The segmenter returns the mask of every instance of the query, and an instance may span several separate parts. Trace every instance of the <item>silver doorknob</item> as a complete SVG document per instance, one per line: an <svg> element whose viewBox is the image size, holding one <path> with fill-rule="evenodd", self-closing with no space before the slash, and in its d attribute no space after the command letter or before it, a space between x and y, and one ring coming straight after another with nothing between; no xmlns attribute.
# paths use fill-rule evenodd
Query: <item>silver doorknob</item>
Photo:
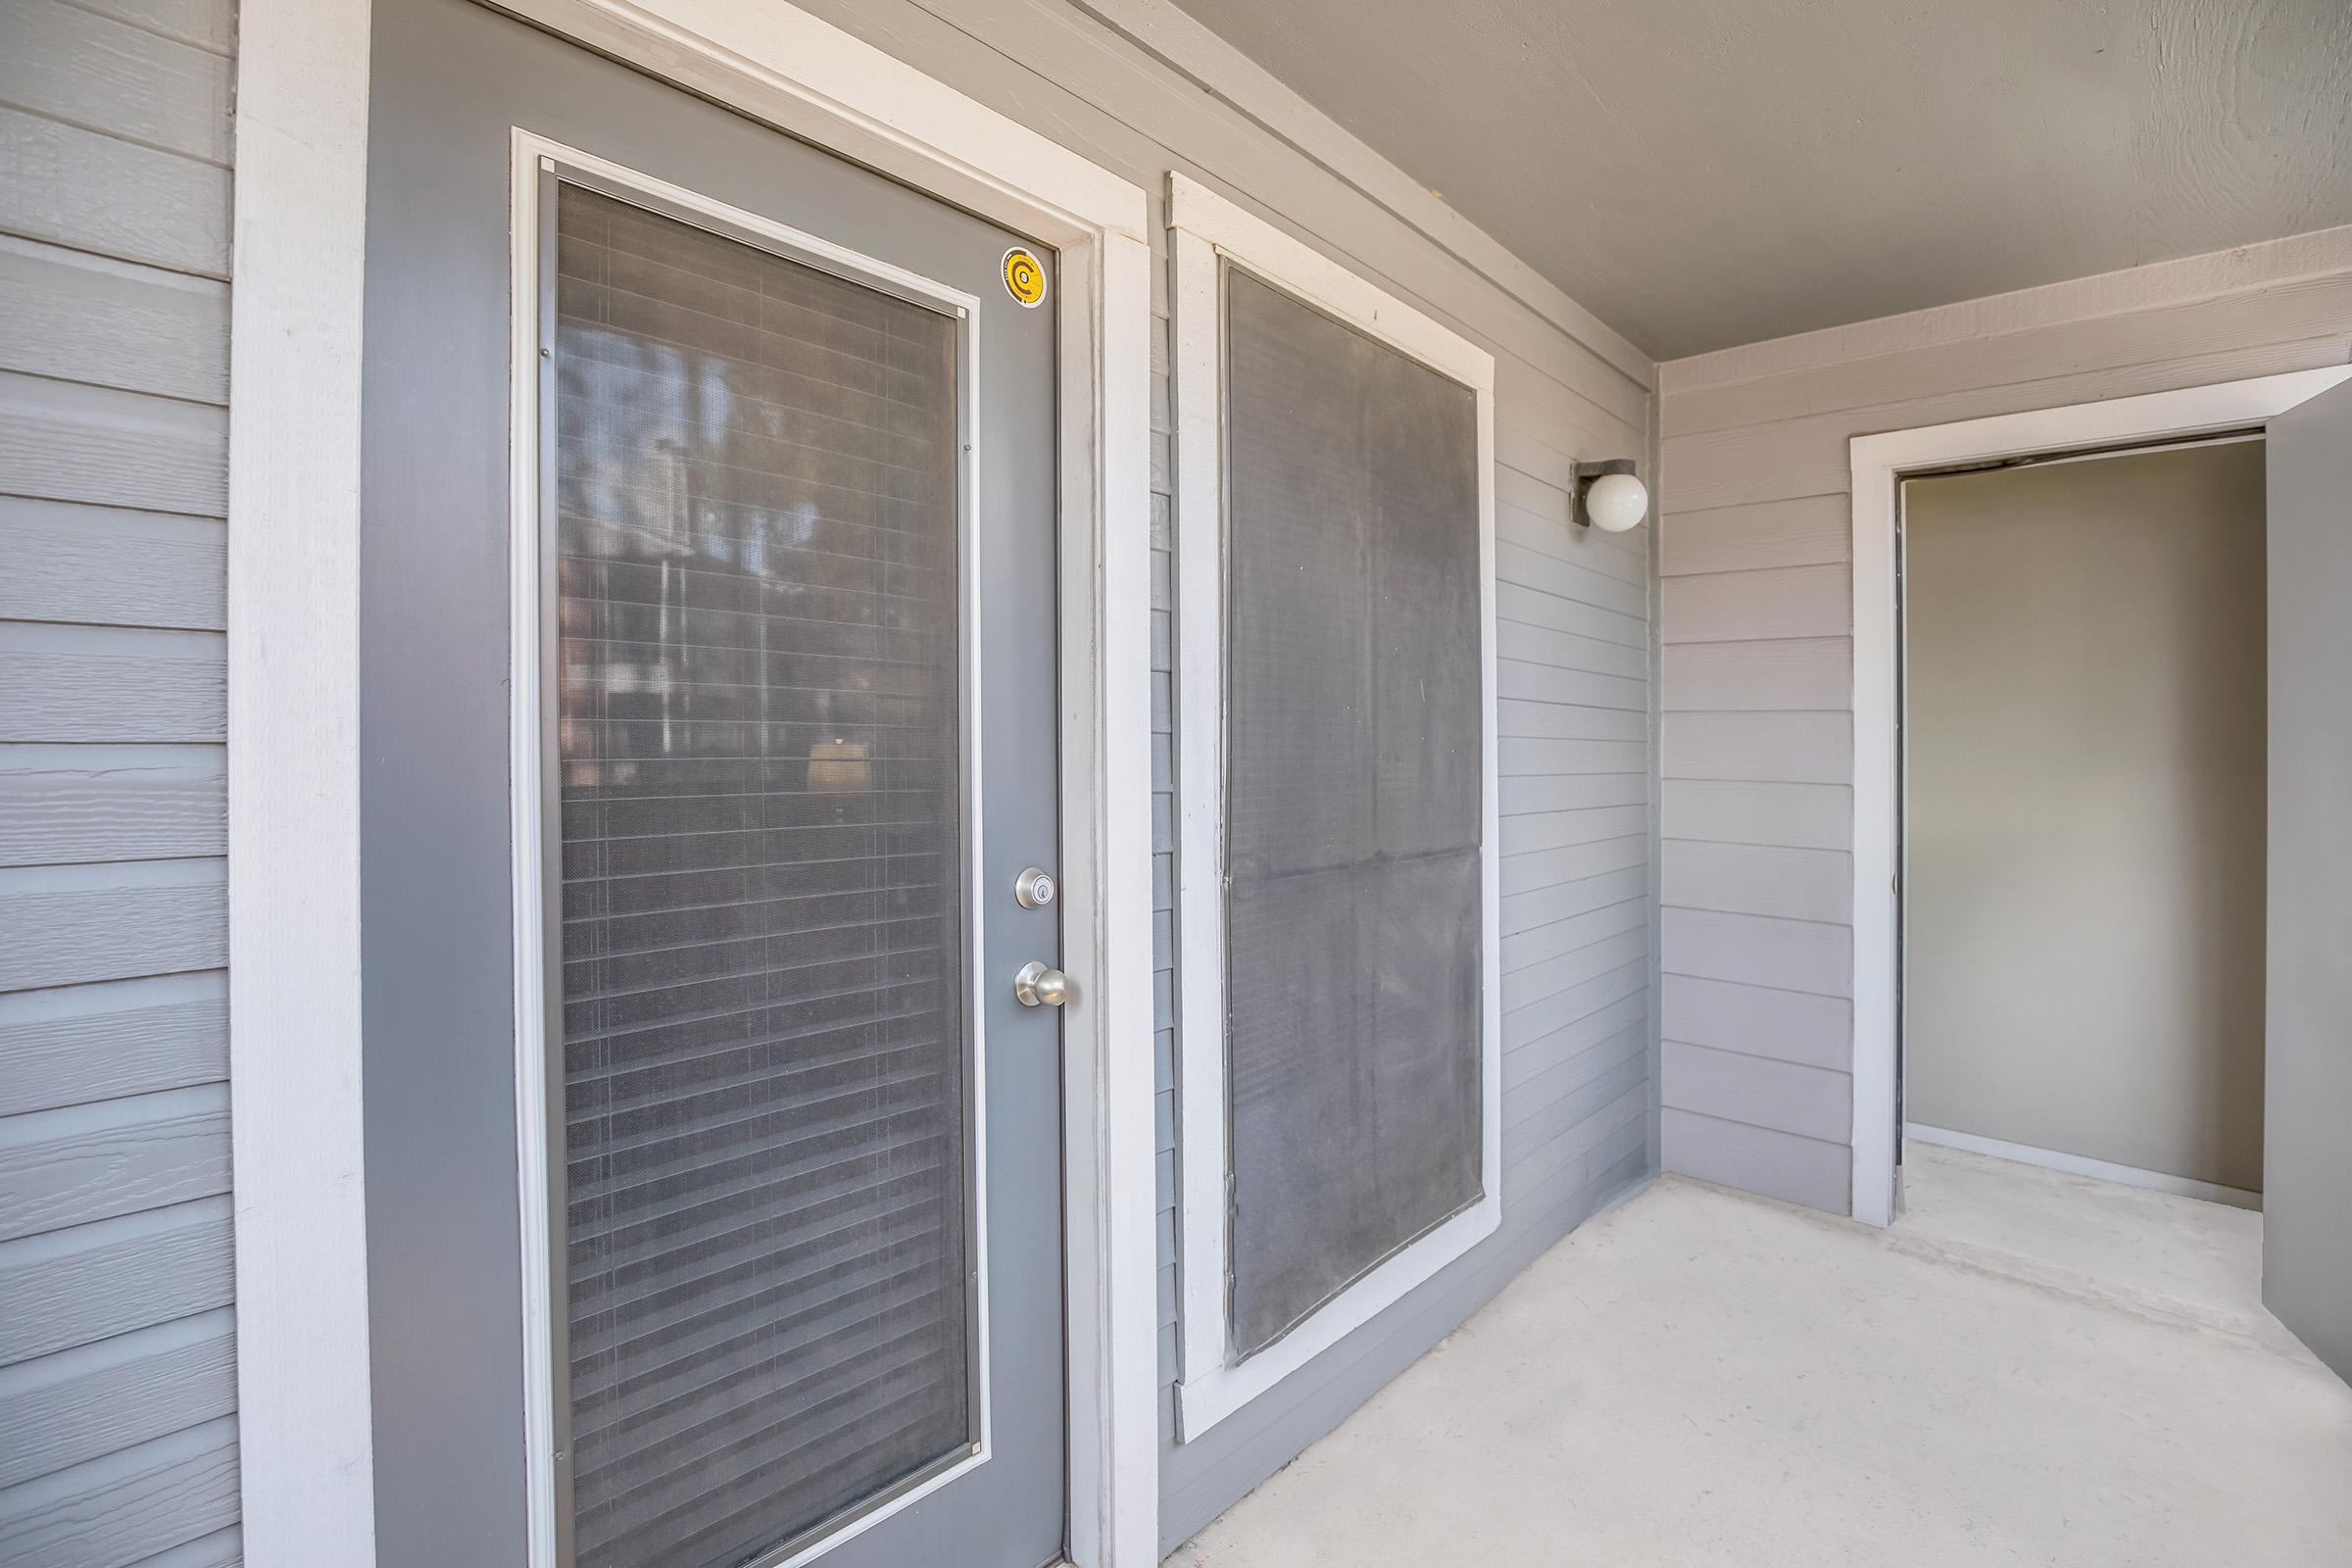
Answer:
<svg viewBox="0 0 2352 1568"><path fill-rule="evenodd" d="M1073 991L1065 972L1035 960L1024 964L1016 973L1013 984L1016 999L1025 1006L1062 1006Z"/></svg>

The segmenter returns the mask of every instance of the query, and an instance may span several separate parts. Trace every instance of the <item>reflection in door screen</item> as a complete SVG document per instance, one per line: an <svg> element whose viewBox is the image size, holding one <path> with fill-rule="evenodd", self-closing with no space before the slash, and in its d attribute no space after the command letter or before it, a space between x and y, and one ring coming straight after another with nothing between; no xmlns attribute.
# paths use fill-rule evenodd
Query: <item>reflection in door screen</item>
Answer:
<svg viewBox="0 0 2352 1568"><path fill-rule="evenodd" d="M959 719L957 324L950 317L677 220L566 184L558 199L556 389L564 1257L572 1558L582 1568L715 1568L747 1561L969 1451L974 1439Z"/></svg>
<svg viewBox="0 0 2352 1568"><path fill-rule="evenodd" d="M1481 1198L1483 718L1476 394L1465 387L1235 269L1227 271L1227 944L1233 1344L1245 1354L1264 1348L1393 1253Z"/></svg>

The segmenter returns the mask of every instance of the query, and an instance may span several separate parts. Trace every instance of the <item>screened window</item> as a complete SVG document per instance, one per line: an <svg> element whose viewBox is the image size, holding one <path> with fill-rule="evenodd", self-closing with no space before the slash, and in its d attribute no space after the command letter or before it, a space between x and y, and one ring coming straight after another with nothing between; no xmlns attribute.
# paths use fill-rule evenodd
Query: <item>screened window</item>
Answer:
<svg viewBox="0 0 2352 1568"><path fill-rule="evenodd" d="M1236 268L1226 270L1225 947L1231 1174L1231 1344L1244 1356L1265 1348L1372 1268L1482 1197L1482 683L1477 408L1473 390Z"/></svg>
<svg viewBox="0 0 2352 1568"><path fill-rule="evenodd" d="M1178 1442L1191 1442L1330 1349L1494 1233L1501 1218L1493 355L1293 237L1179 173L1170 177L1177 588Z"/></svg>

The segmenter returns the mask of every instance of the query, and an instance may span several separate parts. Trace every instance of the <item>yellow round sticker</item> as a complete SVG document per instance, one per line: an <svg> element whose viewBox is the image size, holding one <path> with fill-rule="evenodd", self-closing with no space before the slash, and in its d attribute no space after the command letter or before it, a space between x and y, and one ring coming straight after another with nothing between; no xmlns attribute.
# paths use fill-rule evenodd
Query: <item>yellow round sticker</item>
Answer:
<svg viewBox="0 0 2352 1568"><path fill-rule="evenodd" d="M1034 308L1042 303L1046 292L1046 273L1041 262L1033 253L1023 248L1015 247L1004 252L1002 268L1004 284L1011 297L1024 308Z"/></svg>

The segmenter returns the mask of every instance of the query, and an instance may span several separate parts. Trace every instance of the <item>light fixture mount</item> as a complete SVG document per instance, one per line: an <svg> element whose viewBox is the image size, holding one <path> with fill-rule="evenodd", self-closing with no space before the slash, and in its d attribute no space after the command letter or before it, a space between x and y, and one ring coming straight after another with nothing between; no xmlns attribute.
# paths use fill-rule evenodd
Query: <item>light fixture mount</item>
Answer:
<svg viewBox="0 0 2352 1568"><path fill-rule="evenodd" d="M1606 532L1623 532L1640 524L1647 514L1649 500L1647 489L1636 475L1636 463L1629 459L1578 463L1574 465L1575 488L1571 513L1578 526L1597 527Z"/></svg>

